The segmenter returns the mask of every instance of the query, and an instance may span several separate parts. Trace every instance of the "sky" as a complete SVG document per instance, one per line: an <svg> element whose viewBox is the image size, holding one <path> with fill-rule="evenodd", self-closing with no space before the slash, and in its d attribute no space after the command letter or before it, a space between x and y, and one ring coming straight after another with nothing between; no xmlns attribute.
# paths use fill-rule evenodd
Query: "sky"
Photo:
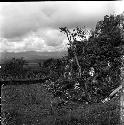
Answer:
<svg viewBox="0 0 124 125"><path fill-rule="evenodd" d="M35 51L45 52L60 51L65 51L67 48L67 39L65 35L59 31L59 27L65 27L65 26L71 29L75 28L77 26L86 26L90 28L94 28L96 23L97 22L102 19L107 14L121 14L124 10L124 1L70 1L54 1L50 2L46 1L46 2L6 2L0 3L0 52L14 52Z"/></svg>

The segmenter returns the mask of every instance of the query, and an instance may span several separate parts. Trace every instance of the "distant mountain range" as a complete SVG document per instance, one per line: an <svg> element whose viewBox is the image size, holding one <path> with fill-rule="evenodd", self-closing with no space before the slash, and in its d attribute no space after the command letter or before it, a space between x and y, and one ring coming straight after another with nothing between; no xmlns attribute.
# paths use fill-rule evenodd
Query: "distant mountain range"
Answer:
<svg viewBox="0 0 124 125"><path fill-rule="evenodd" d="M51 58L60 58L66 55L67 55L67 51L58 52L60 51L54 52L40 52L32 51L29 51L25 52L21 52L17 53L11 52L2 52L1 55L2 55L0 61L1 63L5 61L6 60L8 60L14 58L19 58L24 57L25 60L30 61L41 60L45 60Z"/></svg>

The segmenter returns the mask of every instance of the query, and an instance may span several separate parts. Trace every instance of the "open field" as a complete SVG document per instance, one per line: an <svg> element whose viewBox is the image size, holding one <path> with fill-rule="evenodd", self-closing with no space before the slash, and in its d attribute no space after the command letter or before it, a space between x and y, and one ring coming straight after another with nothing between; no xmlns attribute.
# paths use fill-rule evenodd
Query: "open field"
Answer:
<svg viewBox="0 0 124 125"><path fill-rule="evenodd" d="M114 98L109 102L105 104L100 104L102 103L90 105L85 105L85 106L77 104L69 103L62 107L57 109L56 107L52 108L50 104L53 99L53 98L52 94L48 92L47 88L39 83L40 84L25 85L11 86L13 85L3 87L1 92L2 94L2 116L4 121L4 125L119 125L120 115L120 103L119 98Z"/></svg>

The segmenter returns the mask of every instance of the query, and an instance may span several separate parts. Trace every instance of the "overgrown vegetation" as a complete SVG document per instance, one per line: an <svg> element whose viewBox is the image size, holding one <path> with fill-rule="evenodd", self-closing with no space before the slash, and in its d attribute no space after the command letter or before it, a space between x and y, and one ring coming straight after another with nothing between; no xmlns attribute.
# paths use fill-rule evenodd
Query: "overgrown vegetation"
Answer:
<svg viewBox="0 0 124 125"><path fill-rule="evenodd" d="M49 59L44 62L43 66L39 66L43 69L40 73L39 78L42 78L42 76L48 77L44 84L53 95L55 100L56 101L51 101L51 105L54 111L56 111L52 113L57 116L59 112L67 115L68 118L70 112L72 117L68 121L64 116L63 120L61 116L57 122L57 118L54 124L58 125L75 124L81 124L88 125L92 122L92 125L98 125L111 124L115 125L120 123L117 119L119 119L119 109L115 103L110 101L111 105L106 105L100 104L101 100L108 96L115 88L119 86L121 82L120 79L120 68L122 63L121 58L124 53L123 49L124 43L123 31L124 27L123 21L123 17L119 15L109 15L111 16L106 15L103 20L99 21L93 31L89 31L86 27L81 28L77 27L71 30L66 27L60 27L60 31L66 35L68 40L68 56L64 57L60 59ZM13 78L17 74L23 74L23 70L24 60L13 59L12 61L6 64L3 70L5 74L10 74ZM79 104L84 106L86 105L89 107L79 110L77 108L77 113L82 115L73 116L74 112L76 111L70 103L72 104L74 103L78 108ZM65 109L70 107L72 111ZM86 38L87 34L89 34L89 39ZM34 73L34 77L38 74ZM111 111L111 116L109 115ZM105 120L110 119L111 120Z"/></svg>
<svg viewBox="0 0 124 125"><path fill-rule="evenodd" d="M113 89L120 85L120 73L121 61L121 57L123 53L122 47L124 43L121 32L122 30L120 27L121 16L117 15L117 16L112 15L108 16L109 15L105 16L103 21L99 21L96 26L95 31L89 31L90 37L89 35L89 39L86 39L87 31L85 28L81 28L77 27L71 31L66 27L62 28L59 29L66 34L69 42L68 46L68 57L66 57L67 62L66 60L65 68L64 77L63 79L60 74L59 80L55 81L55 86L57 86L57 91L59 91L60 96L64 96L61 98L65 98L68 100L79 101L83 101L85 98L89 103L98 102L99 102L111 93Z"/></svg>

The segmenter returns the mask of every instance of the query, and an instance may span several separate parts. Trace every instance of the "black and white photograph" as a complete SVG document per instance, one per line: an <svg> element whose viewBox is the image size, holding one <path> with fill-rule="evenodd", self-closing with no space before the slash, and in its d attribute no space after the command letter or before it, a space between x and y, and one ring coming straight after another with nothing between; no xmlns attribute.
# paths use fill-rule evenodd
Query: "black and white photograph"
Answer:
<svg viewBox="0 0 124 125"><path fill-rule="evenodd" d="M1 94L1 124L4 125L124 125L124 48L124 1L120 0L121 1L47 1L15 2L0 2L0 72Z"/></svg>

